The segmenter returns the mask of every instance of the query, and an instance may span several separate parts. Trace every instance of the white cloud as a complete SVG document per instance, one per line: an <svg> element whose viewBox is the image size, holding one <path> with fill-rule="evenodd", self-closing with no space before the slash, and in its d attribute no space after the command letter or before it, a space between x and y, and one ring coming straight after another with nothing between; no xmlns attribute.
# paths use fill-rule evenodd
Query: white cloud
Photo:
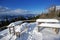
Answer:
<svg viewBox="0 0 60 40"><path fill-rule="evenodd" d="M17 9L13 11L17 13L22 13L26 11L21 9Z"/></svg>
<svg viewBox="0 0 60 40"><path fill-rule="evenodd" d="M28 12L28 10L18 9L14 10L9 11L11 12L18 13L23 13Z"/></svg>
<svg viewBox="0 0 60 40"><path fill-rule="evenodd" d="M4 7L0 6L0 14L27 14L31 13L31 11L20 9L11 10L7 7Z"/></svg>
<svg viewBox="0 0 60 40"><path fill-rule="evenodd" d="M11 10L7 7L0 6L0 14L5 14L9 12Z"/></svg>

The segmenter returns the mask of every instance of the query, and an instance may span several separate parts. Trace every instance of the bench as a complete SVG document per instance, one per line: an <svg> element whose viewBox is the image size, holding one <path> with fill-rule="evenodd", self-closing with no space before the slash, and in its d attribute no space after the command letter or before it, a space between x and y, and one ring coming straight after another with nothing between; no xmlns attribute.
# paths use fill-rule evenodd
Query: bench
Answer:
<svg viewBox="0 0 60 40"><path fill-rule="evenodd" d="M40 23L42 24L38 25L38 31L40 27L49 28L54 28L56 33L58 33L60 28L60 24L54 23L55 24L51 23Z"/></svg>

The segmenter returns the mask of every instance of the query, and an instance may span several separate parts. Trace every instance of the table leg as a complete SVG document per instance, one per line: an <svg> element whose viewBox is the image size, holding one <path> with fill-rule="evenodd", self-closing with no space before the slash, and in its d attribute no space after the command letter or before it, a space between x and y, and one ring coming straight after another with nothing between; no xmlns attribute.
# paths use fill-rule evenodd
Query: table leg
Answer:
<svg viewBox="0 0 60 40"><path fill-rule="evenodd" d="M15 36L15 29L13 25L13 32Z"/></svg>
<svg viewBox="0 0 60 40"><path fill-rule="evenodd" d="M40 32L40 26L38 26L38 32Z"/></svg>
<svg viewBox="0 0 60 40"><path fill-rule="evenodd" d="M9 26L9 32L11 35L11 30Z"/></svg>
<svg viewBox="0 0 60 40"><path fill-rule="evenodd" d="M59 33L59 28L55 28L56 35L57 34Z"/></svg>
<svg viewBox="0 0 60 40"><path fill-rule="evenodd" d="M20 37L20 32L16 32L16 36L19 37Z"/></svg>

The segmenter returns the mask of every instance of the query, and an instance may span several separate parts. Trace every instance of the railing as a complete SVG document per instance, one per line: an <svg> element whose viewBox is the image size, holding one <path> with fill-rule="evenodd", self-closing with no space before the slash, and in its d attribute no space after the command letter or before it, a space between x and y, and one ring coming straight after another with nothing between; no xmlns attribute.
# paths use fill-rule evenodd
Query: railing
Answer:
<svg viewBox="0 0 60 40"><path fill-rule="evenodd" d="M4 26L0 28L0 31L2 31L2 30L7 28L8 27Z"/></svg>
<svg viewBox="0 0 60 40"><path fill-rule="evenodd" d="M24 22L35 22L37 20L21 20Z"/></svg>

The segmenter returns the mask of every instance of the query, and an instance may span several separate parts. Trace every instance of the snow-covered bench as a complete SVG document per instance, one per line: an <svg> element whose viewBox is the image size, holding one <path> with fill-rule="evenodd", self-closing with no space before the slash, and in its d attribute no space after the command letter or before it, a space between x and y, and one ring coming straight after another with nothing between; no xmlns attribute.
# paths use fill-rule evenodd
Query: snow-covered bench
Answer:
<svg viewBox="0 0 60 40"><path fill-rule="evenodd" d="M38 25L37 24L38 28L38 32L40 27L38 26L42 23L53 23L51 24L59 23L59 20L55 19L37 19L36 21ZM46 27L46 26L45 25L45 27Z"/></svg>
<svg viewBox="0 0 60 40"><path fill-rule="evenodd" d="M60 24L56 23L52 24L54 23L41 23L41 24L37 26L39 27L50 28L55 28L55 32L58 33L60 28ZM38 30L39 30L39 29L38 28Z"/></svg>
<svg viewBox="0 0 60 40"><path fill-rule="evenodd" d="M46 23L58 23L60 21L56 19L38 19L36 20L37 24Z"/></svg>
<svg viewBox="0 0 60 40"><path fill-rule="evenodd" d="M15 27L19 27L15 30L16 36L19 36L23 33L27 31L28 27L28 25L27 27L28 23L24 23Z"/></svg>

